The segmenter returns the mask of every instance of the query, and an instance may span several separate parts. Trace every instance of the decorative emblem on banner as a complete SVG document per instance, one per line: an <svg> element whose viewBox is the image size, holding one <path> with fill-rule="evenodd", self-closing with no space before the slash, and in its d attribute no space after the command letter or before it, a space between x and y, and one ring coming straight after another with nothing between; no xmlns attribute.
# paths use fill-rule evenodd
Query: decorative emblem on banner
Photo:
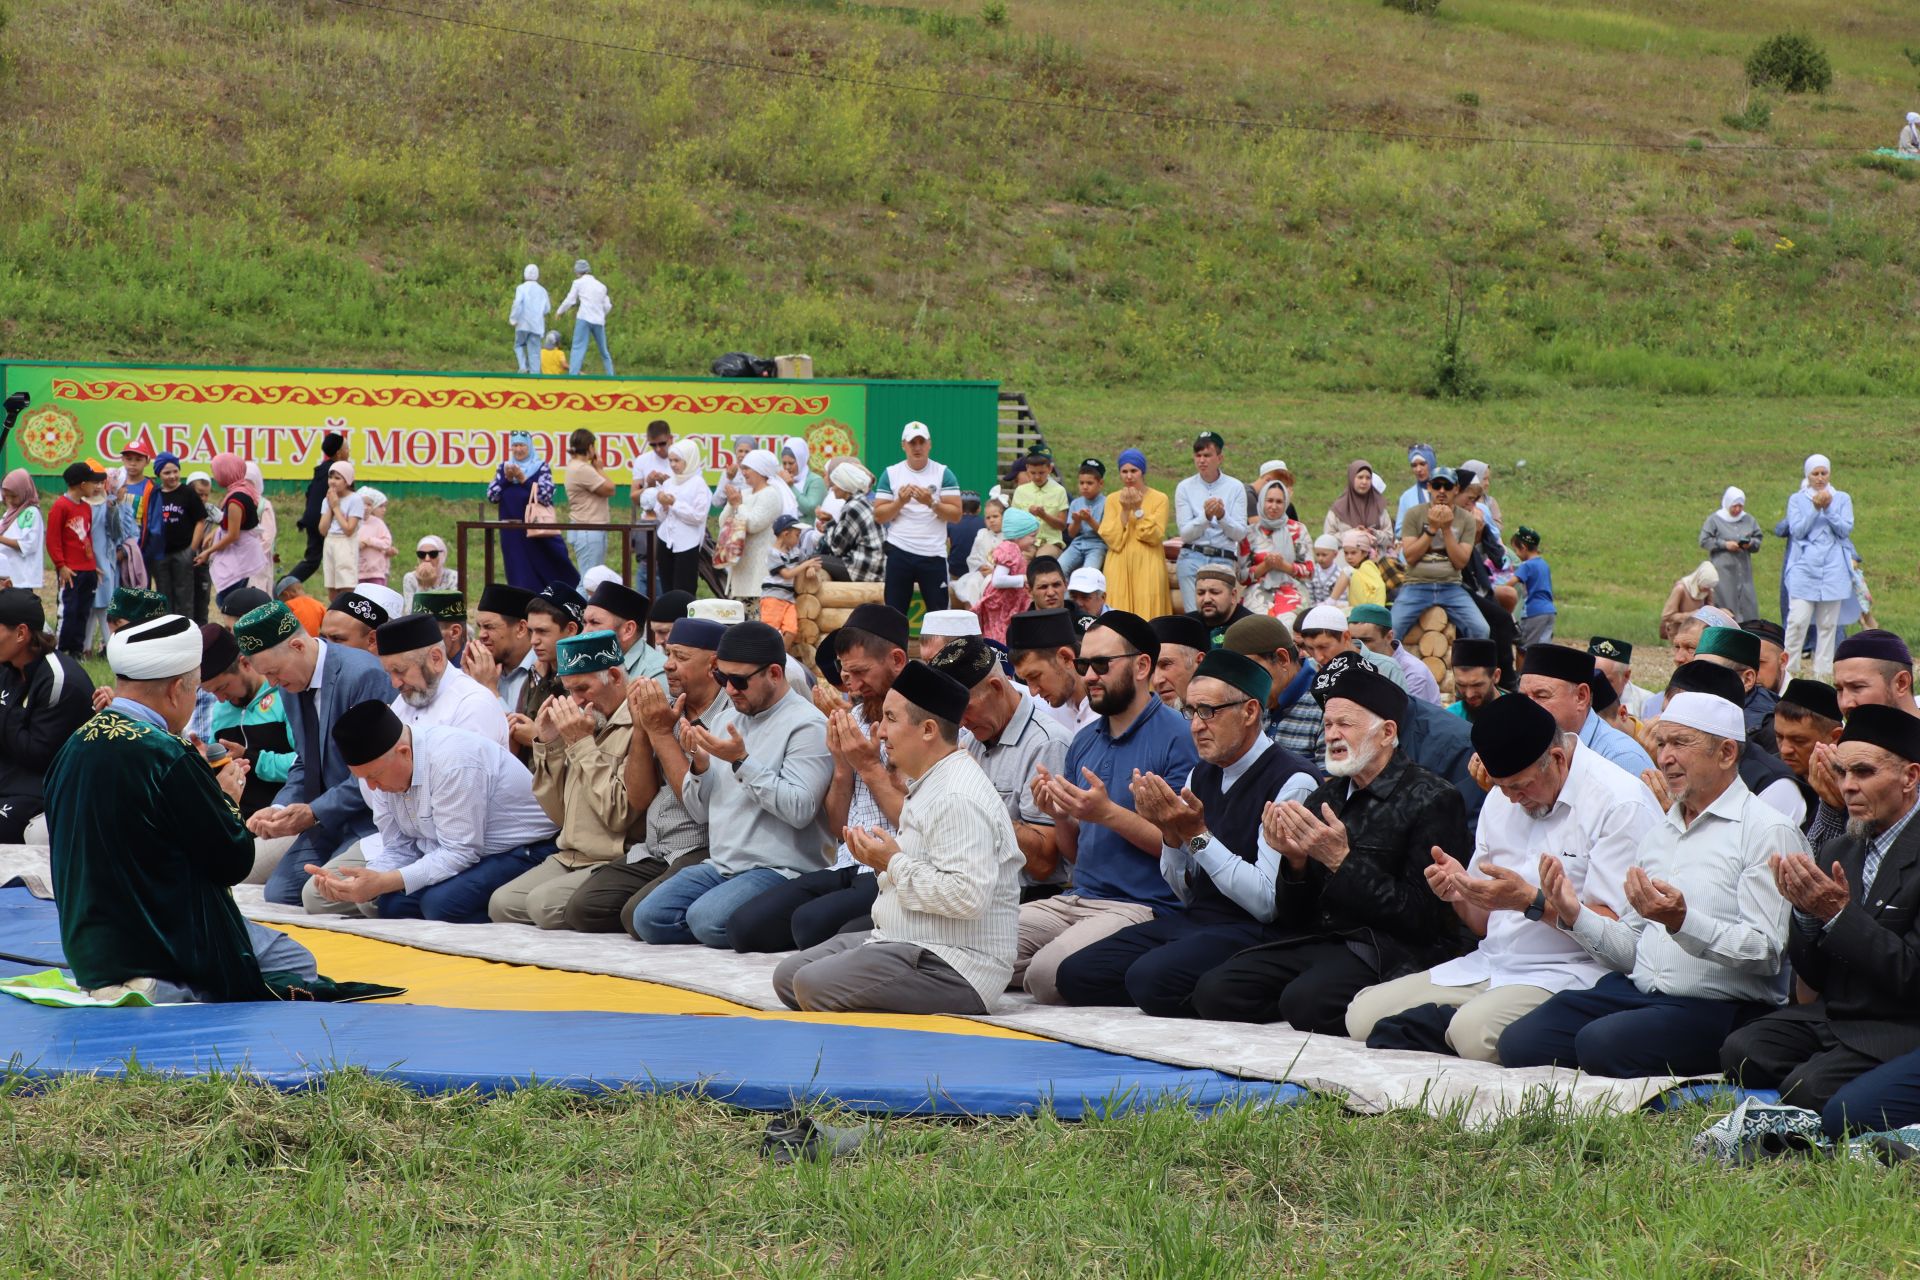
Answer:
<svg viewBox="0 0 1920 1280"><path fill-rule="evenodd" d="M73 414L51 403L33 408L20 422L21 446L27 459L47 469L58 468L72 461L78 453L81 435L79 422Z"/></svg>
<svg viewBox="0 0 1920 1280"><path fill-rule="evenodd" d="M832 419L826 419L809 427L804 436L810 450L809 469L824 476L836 461L851 457L857 458L858 450L854 435L847 425Z"/></svg>

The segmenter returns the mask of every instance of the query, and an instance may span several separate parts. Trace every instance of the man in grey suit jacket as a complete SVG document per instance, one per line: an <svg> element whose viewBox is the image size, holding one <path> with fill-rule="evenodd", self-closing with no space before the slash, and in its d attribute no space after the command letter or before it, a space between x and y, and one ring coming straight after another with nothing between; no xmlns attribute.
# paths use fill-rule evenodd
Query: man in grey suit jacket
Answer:
<svg viewBox="0 0 1920 1280"><path fill-rule="evenodd" d="M1826 871L1804 853L1773 858L1775 881L1794 909L1788 947L1795 972L1820 998L1768 1014L1731 1034L1722 1049L1726 1073L1748 1088L1778 1088L1787 1103L1825 1112L1850 1100L1836 1097L1849 1083L1895 1058L1920 1050L1920 820L1920 719L1892 707L1869 705L1854 708L1836 751L1835 767L1848 815L1846 834L1829 842L1819 856L1832 864ZM1872 1117L1835 1114L1827 1118L1829 1133L1860 1128Z"/></svg>
<svg viewBox="0 0 1920 1280"><path fill-rule="evenodd" d="M237 622L234 633L243 655L266 680L284 692L288 731L297 758L273 806L258 811L248 822L249 829L260 838L296 837L265 884L266 901L288 906L301 906L306 863L327 864L374 830L373 819L358 784L343 761L331 736L332 725L351 707L366 700L390 701L392 685L375 655L310 637L286 605L275 601L251 611Z"/></svg>

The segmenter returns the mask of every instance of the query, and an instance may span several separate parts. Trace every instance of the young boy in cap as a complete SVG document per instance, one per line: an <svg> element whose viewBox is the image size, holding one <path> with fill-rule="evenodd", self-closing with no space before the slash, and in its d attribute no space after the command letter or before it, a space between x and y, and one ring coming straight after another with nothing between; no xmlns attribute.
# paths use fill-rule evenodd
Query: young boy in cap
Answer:
<svg viewBox="0 0 1920 1280"><path fill-rule="evenodd" d="M1519 562L1514 574L1526 591L1520 627L1521 647L1552 641L1557 615L1550 566L1540 551L1540 534L1531 528L1521 525L1511 539Z"/></svg>
<svg viewBox="0 0 1920 1280"><path fill-rule="evenodd" d="M760 620L776 628L786 637L794 637L798 633L795 581L806 558L800 548L802 525L796 516L781 514L772 524L774 543L767 562L767 576L762 586L760 600Z"/></svg>
<svg viewBox="0 0 1920 1280"><path fill-rule="evenodd" d="M1105 466L1099 458L1087 458L1079 464L1077 480L1077 494L1068 502L1063 532L1067 544L1058 556L1063 572L1070 576L1081 567L1103 569L1107 547L1098 530L1105 513L1106 500L1103 490Z"/></svg>
<svg viewBox="0 0 1920 1280"><path fill-rule="evenodd" d="M48 515L47 551L58 575L58 651L78 658L82 652L99 573L92 542L93 511L92 502L104 487L104 477L81 461L69 465L63 474L66 492L54 500Z"/></svg>

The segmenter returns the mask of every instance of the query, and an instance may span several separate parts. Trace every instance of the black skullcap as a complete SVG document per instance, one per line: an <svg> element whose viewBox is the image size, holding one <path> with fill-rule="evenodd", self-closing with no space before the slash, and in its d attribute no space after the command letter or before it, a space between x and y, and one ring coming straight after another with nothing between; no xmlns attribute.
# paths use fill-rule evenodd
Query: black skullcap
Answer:
<svg viewBox="0 0 1920 1280"><path fill-rule="evenodd" d="M1161 644L1177 644L1205 653L1209 651L1212 641L1210 628L1198 619L1185 614L1168 614L1152 619L1150 625Z"/></svg>
<svg viewBox="0 0 1920 1280"><path fill-rule="evenodd" d="M842 653L855 638L848 632L863 632L878 638L895 648L906 650L910 642L910 625L906 616L899 611L881 603L869 602L858 605L849 613L846 623L834 633L833 648L836 654Z"/></svg>
<svg viewBox="0 0 1920 1280"><path fill-rule="evenodd" d="M1790 681L1779 700L1779 704L1792 704L1812 714L1839 723L1843 717L1837 698L1837 692L1832 685L1812 679L1796 678Z"/></svg>
<svg viewBox="0 0 1920 1280"><path fill-rule="evenodd" d="M663 593L653 602L647 616L648 623L665 623L676 622L688 616L688 609L694 599L692 593L676 590Z"/></svg>
<svg viewBox="0 0 1920 1280"><path fill-rule="evenodd" d="M1566 646L1550 643L1529 645L1525 651L1523 674L1559 679L1572 684L1587 684L1595 669L1594 658L1591 653Z"/></svg>
<svg viewBox="0 0 1920 1280"><path fill-rule="evenodd" d="M952 676L936 670L916 659L909 661L895 678L891 689L908 702L932 715L957 726L966 711L970 695L969 689Z"/></svg>
<svg viewBox="0 0 1920 1280"><path fill-rule="evenodd" d="M1121 610L1110 610L1098 616L1089 631L1102 628L1113 630L1138 652L1157 660L1160 649L1160 640L1149 622L1136 614Z"/></svg>
<svg viewBox="0 0 1920 1280"><path fill-rule="evenodd" d="M356 704L340 716L331 729L331 735L344 763L351 767L363 766L377 760L391 750L400 738L403 726L387 702L372 699Z"/></svg>
<svg viewBox="0 0 1920 1280"><path fill-rule="evenodd" d="M208 623L201 626L203 644L200 668L200 677L203 682L224 674L233 668L241 656L238 644L231 631L217 624Z"/></svg>
<svg viewBox="0 0 1920 1280"><path fill-rule="evenodd" d="M1835 661L1856 658L1868 658L1911 666L1913 661L1911 653L1904 640L1892 631L1881 629L1867 629L1840 640L1835 652Z"/></svg>
<svg viewBox="0 0 1920 1280"><path fill-rule="evenodd" d="M11 587L0 591L0 626L11 627L26 625L36 632L45 630L45 616L44 607L35 591L20 587Z"/></svg>
<svg viewBox="0 0 1920 1280"><path fill-rule="evenodd" d="M1461 638L1454 642L1450 657L1450 665L1455 668L1465 667L1495 670L1499 665L1499 647L1492 639Z"/></svg>
<svg viewBox="0 0 1920 1280"><path fill-rule="evenodd" d="M1050 651L1062 648L1077 649L1078 633L1066 608L1044 610L1030 610L1013 615L1007 622L1006 644L1010 653L1017 654L1025 651L1042 650Z"/></svg>
<svg viewBox="0 0 1920 1280"><path fill-rule="evenodd" d="M1743 630L1758 636L1764 641L1785 648L1785 630L1780 624L1767 619L1756 618L1742 621L1740 625Z"/></svg>
<svg viewBox="0 0 1920 1280"><path fill-rule="evenodd" d="M235 585L218 598L217 602L222 612L236 619L271 601L272 597L259 588L246 585Z"/></svg>
<svg viewBox="0 0 1920 1280"><path fill-rule="evenodd" d="M999 656L988 641L978 635L952 639L934 656L929 665L936 671L951 677L969 690L975 688L999 667Z"/></svg>
<svg viewBox="0 0 1920 1280"><path fill-rule="evenodd" d="M1878 704L1865 704L1855 708L1847 719L1840 742L1859 742L1879 747L1909 762L1920 763L1920 719L1896 708Z"/></svg>
<svg viewBox="0 0 1920 1280"><path fill-rule="evenodd" d="M1618 696L1609 678L1597 669L1588 682L1592 697L1591 704L1593 711L1602 714L1618 702Z"/></svg>
<svg viewBox="0 0 1920 1280"><path fill-rule="evenodd" d="M439 622L433 615L425 612L417 612L393 619L375 629L376 652L382 657L411 652L441 645L443 640Z"/></svg>
<svg viewBox="0 0 1920 1280"><path fill-rule="evenodd" d="M1559 731L1553 715L1529 697L1512 696L1494 699L1479 710L1471 728L1472 745L1490 776L1496 779L1513 777L1523 772L1544 756L1557 739Z"/></svg>
<svg viewBox="0 0 1920 1280"><path fill-rule="evenodd" d="M341 612L363 623L371 629L376 629L389 620L386 610L371 599L355 591L349 591L334 599L328 606L328 612Z"/></svg>
<svg viewBox="0 0 1920 1280"><path fill-rule="evenodd" d="M1743 681L1739 674L1730 668L1697 659L1681 665L1673 672L1667 687L1668 696L1678 692L1696 692L1716 696L1743 707L1746 695Z"/></svg>
<svg viewBox="0 0 1920 1280"><path fill-rule="evenodd" d="M600 584L586 603L604 610L624 620L646 624L650 617L650 601L645 595L619 582L609 581Z"/></svg>
<svg viewBox="0 0 1920 1280"><path fill-rule="evenodd" d="M1331 699L1339 698L1356 703L1384 720L1391 720L1397 725L1405 725L1408 696L1405 690L1377 672L1357 654L1337 654L1314 680L1313 693L1322 706Z"/></svg>
<svg viewBox="0 0 1920 1280"><path fill-rule="evenodd" d="M1208 650L1195 669L1193 679L1208 678L1223 682L1264 707L1272 691L1272 676L1266 669L1249 657L1225 648Z"/></svg>
<svg viewBox="0 0 1920 1280"><path fill-rule="evenodd" d="M504 618L524 621L527 615L527 606L533 597L531 592L505 584L488 584L481 593L476 608L477 612L492 613Z"/></svg>
<svg viewBox="0 0 1920 1280"><path fill-rule="evenodd" d="M561 608L575 624L584 625L583 612L586 602L575 587L564 582L556 581L550 583L537 594L536 598L544 599Z"/></svg>
<svg viewBox="0 0 1920 1280"><path fill-rule="evenodd" d="M747 621L728 628L726 634L720 639L716 651L716 660L764 666L784 663L787 655L781 633L773 627L761 621Z"/></svg>
<svg viewBox="0 0 1920 1280"><path fill-rule="evenodd" d="M728 627L714 620L683 617L674 621L667 640L668 644L709 651L716 650Z"/></svg>
<svg viewBox="0 0 1920 1280"><path fill-rule="evenodd" d="M1630 643L1613 638L1596 636L1591 639L1587 651L1595 657L1626 663L1631 663L1633 647Z"/></svg>

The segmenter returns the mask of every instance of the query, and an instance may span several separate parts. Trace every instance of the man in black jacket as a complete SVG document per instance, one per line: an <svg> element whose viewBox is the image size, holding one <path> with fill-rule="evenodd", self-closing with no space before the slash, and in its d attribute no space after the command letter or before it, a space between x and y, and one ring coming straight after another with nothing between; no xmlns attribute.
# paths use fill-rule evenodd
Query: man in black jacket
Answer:
<svg viewBox="0 0 1920 1280"><path fill-rule="evenodd" d="M44 607L34 591L23 588L0 589L0 844L23 843L27 824L44 810L43 779L50 762L75 729L91 716L93 685L77 659L55 652L45 633Z"/></svg>
<svg viewBox="0 0 1920 1280"><path fill-rule="evenodd" d="M323 458L315 467L308 487L303 515L296 523L296 527L306 533L307 545L301 560L289 571L290 575L303 581L310 577L319 568L323 555L325 528L321 516L327 493L330 470L332 463L349 459L349 450L344 434L329 432L323 436L321 443Z"/></svg>
<svg viewBox="0 0 1920 1280"><path fill-rule="evenodd" d="M1193 990L1192 1009L1201 1018L1265 1023L1283 1019L1298 1030L1344 1035L1346 1008L1357 991L1463 953L1473 942L1449 906L1429 891L1424 874L1436 845L1464 864L1472 848L1463 799L1454 785L1410 761L1399 748L1399 726L1407 714L1407 694L1352 653L1334 657L1315 679L1315 696L1323 699L1329 779L1303 801L1268 805L1261 821L1264 840L1280 853L1272 941L1248 950L1207 973Z"/></svg>
<svg viewBox="0 0 1920 1280"><path fill-rule="evenodd" d="M1826 870L1804 853L1777 854L1772 861L1776 884L1794 908L1788 946L1795 972L1820 998L1758 1018L1729 1036L1722 1049L1723 1068L1747 1088L1778 1088L1785 1103L1823 1111L1828 1133L1881 1127L1880 1110L1867 1099L1837 1097L1851 1081L1895 1058L1920 1049L1920 822L1913 821L1920 796L1920 720L1888 706L1855 707L1836 750L1835 767L1848 813L1847 831L1820 851Z"/></svg>

